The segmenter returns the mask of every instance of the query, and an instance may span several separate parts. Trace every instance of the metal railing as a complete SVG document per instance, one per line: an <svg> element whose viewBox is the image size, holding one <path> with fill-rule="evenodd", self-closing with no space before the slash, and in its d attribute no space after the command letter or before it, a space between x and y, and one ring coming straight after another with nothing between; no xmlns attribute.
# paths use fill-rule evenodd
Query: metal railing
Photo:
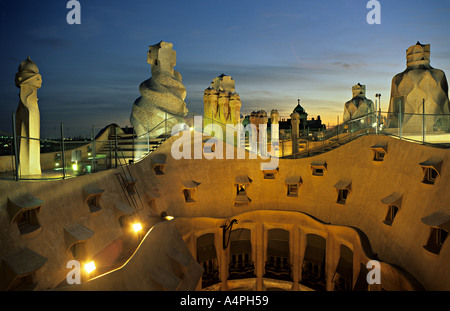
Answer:
<svg viewBox="0 0 450 311"><path fill-rule="evenodd" d="M168 118L166 113L165 119L152 128L147 127L147 132L137 137L133 129L128 132L115 125L106 126L95 138L93 126L90 139L69 139L64 137L64 128L61 122L61 139L36 139L16 135L13 121L13 134L0 132L0 179L19 180L40 180L63 179L89 174L104 170L115 168L139 161L155 150L166 139L171 136L172 129L168 123L173 117ZM278 147L276 156L283 158L295 158L308 157L329 151L364 135L386 135L413 142L443 148L450 148L450 114L413 114L382 112L377 111L342 123L327 129L312 130L306 127L299 129L299 135L294 141L292 137L292 129L281 129L279 133ZM19 173L19 144L30 141L39 141L40 149L41 175L23 176ZM194 113L192 117L202 117L201 129L203 133L205 123L219 124L223 130L223 140L226 140L226 129L236 130L232 125L223 123ZM241 138L245 139L245 148L250 152L261 152L250 149L249 132L244 132ZM269 151L272 147L270 123L267 127L267 142L265 148ZM156 131L163 133L155 136ZM237 139L233 142L237 147Z"/></svg>
<svg viewBox="0 0 450 311"><path fill-rule="evenodd" d="M384 112L378 111L350 120L331 128L311 134L300 133L299 142L300 149L296 152L286 153L279 156L293 158L306 157L326 152L351 141L363 135L385 135L394 137L416 143L428 145L440 148L450 148L450 114L416 114L394 113ZM280 141L280 145L283 143L293 143L288 140Z"/></svg>
<svg viewBox="0 0 450 311"><path fill-rule="evenodd" d="M291 158L308 157L332 150L357 138L364 135L386 135L417 143L429 145L441 148L450 148L450 114L416 114L392 113L377 111L349 120L330 128L326 129L319 128L311 129L306 126L299 129L298 137L293 143L292 128L284 129L279 129L278 142L278 157L283 158ZM229 128L234 131L233 125L225 124L213 119L202 117L209 123L214 123L219 124L222 128L224 133L223 138L225 141L225 131ZM267 126L267 152L271 152L272 145L270 120ZM250 147L248 132L244 132L245 138L245 147L250 152L254 152ZM298 147L292 148L293 144Z"/></svg>
<svg viewBox="0 0 450 311"><path fill-rule="evenodd" d="M161 143L171 135L171 129L169 123L173 118L166 115L163 121L152 128L147 127L147 132L137 137L133 129L123 129L114 124L104 127L96 137L93 125L90 138L65 138L63 122L60 126L60 139L40 139L16 135L15 116L13 112L12 133L0 132L0 179L9 180L54 180L70 178L128 165L141 160L156 149ZM23 175L20 171L20 144L34 144L39 144L41 174ZM157 130L161 134L156 135Z"/></svg>

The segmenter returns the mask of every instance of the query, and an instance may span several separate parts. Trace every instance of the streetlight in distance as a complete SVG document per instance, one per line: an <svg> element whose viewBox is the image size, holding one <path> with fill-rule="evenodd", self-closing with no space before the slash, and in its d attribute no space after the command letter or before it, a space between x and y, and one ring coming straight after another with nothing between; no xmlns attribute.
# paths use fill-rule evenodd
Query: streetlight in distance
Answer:
<svg viewBox="0 0 450 311"><path fill-rule="evenodd" d="M378 134L378 129L379 119L380 115L379 117L377 110L377 107L375 106L376 125L376 134ZM382 94L379 93L375 94L375 97L378 98L378 111L381 112L381 95Z"/></svg>

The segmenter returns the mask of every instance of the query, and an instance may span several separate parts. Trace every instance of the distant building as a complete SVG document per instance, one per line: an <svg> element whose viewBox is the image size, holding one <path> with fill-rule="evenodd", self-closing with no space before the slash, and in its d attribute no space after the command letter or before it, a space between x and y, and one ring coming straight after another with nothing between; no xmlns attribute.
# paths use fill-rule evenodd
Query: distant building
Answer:
<svg viewBox="0 0 450 311"><path fill-rule="evenodd" d="M300 104L300 99L298 99L298 105L292 110L300 115L300 132L306 131L315 132L321 130L321 131L326 129L326 125L322 123L320 115L318 115L316 119L312 118L308 121L308 114L304 108ZM279 122L279 130L289 130L291 127L291 119L280 119ZM269 122L270 124L270 119Z"/></svg>
<svg viewBox="0 0 450 311"><path fill-rule="evenodd" d="M314 132L326 129L326 125L322 123L320 115L319 114L315 120L315 118L307 119L308 114L305 110L300 104L300 99L298 99L298 104L293 110L293 112L297 112L300 117L300 132L309 130L310 132ZM245 116L242 124L245 126L250 123L252 123L256 125L265 122L270 130L270 125L272 122L272 118L267 116L267 113L263 110L258 111L254 111L249 115ZM277 117L280 131L289 130L291 129L291 118L281 118ZM251 120L258 120L263 119L257 122Z"/></svg>

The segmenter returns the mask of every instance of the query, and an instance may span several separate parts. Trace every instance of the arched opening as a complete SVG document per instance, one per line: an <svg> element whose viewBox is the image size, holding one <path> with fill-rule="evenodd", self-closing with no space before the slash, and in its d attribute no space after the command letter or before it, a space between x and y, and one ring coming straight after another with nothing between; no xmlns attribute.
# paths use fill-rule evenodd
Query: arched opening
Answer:
<svg viewBox="0 0 450 311"><path fill-rule="evenodd" d="M255 277L255 270L254 263L252 259L251 230L243 228L241 229L236 229L231 232L230 241L230 255L229 274L228 279L234 279L251 278Z"/></svg>
<svg viewBox="0 0 450 311"><path fill-rule="evenodd" d="M269 229L268 232L267 255L267 260L265 264L265 273L264 277L288 281L292 281L291 268L290 258L289 241L289 231L282 229Z"/></svg>
<svg viewBox="0 0 450 311"><path fill-rule="evenodd" d="M215 238L213 233L207 233L197 238L197 261L204 269L202 277L202 288L208 287L212 285L220 282L217 256L214 239Z"/></svg>
<svg viewBox="0 0 450 311"><path fill-rule="evenodd" d="M326 259L326 239L318 235L314 234L307 234L307 244L303 261L302 266L301 280L300 283L306 286L316 290L326 290L325 257Z"/></svg>
<svg viewBox="0 0 450 311"><path fill-rule="evenodd" d="M341 245L340 250L340 258L333 278L334 288L335 291L352 291L353 273L353 251L348 247L344 245Z"/></svg>

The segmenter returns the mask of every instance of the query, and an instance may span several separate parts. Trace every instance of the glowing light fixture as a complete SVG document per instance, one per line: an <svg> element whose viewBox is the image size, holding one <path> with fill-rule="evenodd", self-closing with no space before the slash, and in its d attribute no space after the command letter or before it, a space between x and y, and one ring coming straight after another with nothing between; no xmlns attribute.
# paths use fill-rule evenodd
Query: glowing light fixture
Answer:
<svg viewBox="0 0 450 311"><path fill-rule="evenodd" d="M174 218L174 216L172 216L168 215L166 211L161 212L161 215L160 215L163 220L173 220Z"/></svg>
<svg viewBox="0 0 450 311"><path fill-rule="evenodd" d="M136 223L132 225L133 228L135 232L140 232L138 231L142 230L142 226L141 223Z"/></svg>
<svg viewBox="0 0 450 311"><path fill-rule="evenodd" d="M74 161L76 162L72 164L72 169L75 171L79 170L78 169L77 161Z"/></svg>
<svg viewBox="0 0 450 311"><path fill-rule="evenodd" d="M195 129L192 127L189 128L191 132Z"/></svg>
<svg viewBox="0 0 450 311"><path fill-rule="evenodd" d="M92 261L90 262L85 264L85 266L84 266L86 271L88 272L86 273L90 273L96 269L96 267L94 261Z"/></svg>

